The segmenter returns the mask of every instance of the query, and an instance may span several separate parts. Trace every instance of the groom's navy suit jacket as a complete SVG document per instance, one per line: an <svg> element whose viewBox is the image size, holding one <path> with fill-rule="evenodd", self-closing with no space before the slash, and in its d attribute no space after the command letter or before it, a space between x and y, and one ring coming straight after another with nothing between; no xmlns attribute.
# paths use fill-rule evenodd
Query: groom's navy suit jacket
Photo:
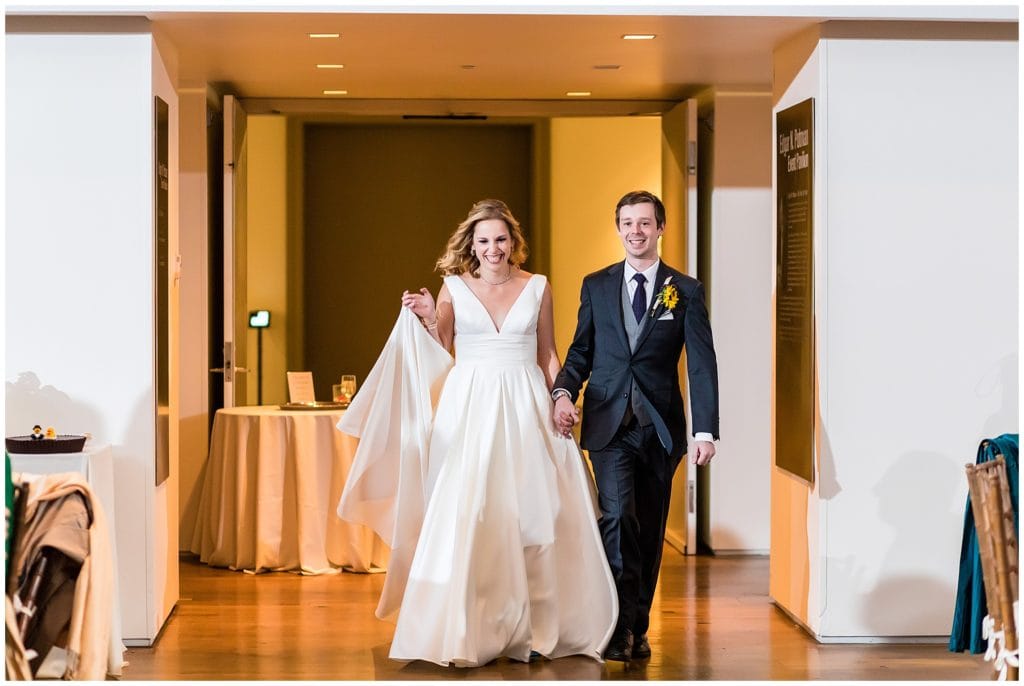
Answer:
<svg viewBox="0 0 1024 686"><path fill-rule="evenodd" d="M577 330L554 388L565 388L575 403L584 382L590 377L584 396L580 446L591 451L604 449L615 435L626 412L633 379L667 454L677 463L687 449L687 428L678 370L684 344L694 432L709 432L717 439L719 435L717 364L702 283L660 263L654 288L655 304L649 308L642 322L635 349L631 351L623 320L622 294L624 263L620 262L586 276L582 284ZM680 301L670 310L657 298L667 281L677 289Z"/></svg>

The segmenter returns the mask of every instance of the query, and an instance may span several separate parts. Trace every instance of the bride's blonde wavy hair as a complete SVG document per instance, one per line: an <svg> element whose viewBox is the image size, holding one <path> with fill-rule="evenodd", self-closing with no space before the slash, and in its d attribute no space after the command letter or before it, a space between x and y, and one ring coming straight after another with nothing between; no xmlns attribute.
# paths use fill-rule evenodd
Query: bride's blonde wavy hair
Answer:
<svg viewBox="0 0 1024 686"><path fill-rule="evenodd" d="M499 219L505 222L508 229L512 245L509 254L508 261L511 266L518 267L524 263L529 252L520 225L504 202L494 199L485 199L475 203L466 218L451 235L443 255L437 260L436 268L443 276L456 275L468 272L475 277L479 275L480 262L472 249L475 226L479 222L492 219Z"/></svg>

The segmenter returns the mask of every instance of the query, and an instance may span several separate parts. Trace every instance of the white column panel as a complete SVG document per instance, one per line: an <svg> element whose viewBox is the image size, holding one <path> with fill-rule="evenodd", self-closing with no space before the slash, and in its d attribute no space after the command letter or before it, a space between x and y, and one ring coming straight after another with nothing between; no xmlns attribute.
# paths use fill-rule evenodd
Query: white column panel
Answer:
<svg viewBox="0 0 1024 686"><path fill-rule="evenodd" d="M1018 430L1018 303L1017 44L1008 42L827 40L828 161L826 221L827 245L824 262L815 266L825 274L826 319L818 325L827 352L824 433L833 475L827 499L827 595L820 632L825 637L948 635L955 597L966 488L962 464L972 461L981 438Z"/></svg>
<svg viewBox="0 0 1024 686"><path fill-rule="evenodd" d="M5 337L6 423L8 434L27 432L33 424L52 425L61 433L91 432L96 442L112 444L115 462L117 533L124 637L155 637L150 621L153 597L147 593L151 567L149 531L154 478L155 402L152 68L151 37L147 34L68 35L7 33L6 38L6 181L5 236L6 324Z"/></svg>

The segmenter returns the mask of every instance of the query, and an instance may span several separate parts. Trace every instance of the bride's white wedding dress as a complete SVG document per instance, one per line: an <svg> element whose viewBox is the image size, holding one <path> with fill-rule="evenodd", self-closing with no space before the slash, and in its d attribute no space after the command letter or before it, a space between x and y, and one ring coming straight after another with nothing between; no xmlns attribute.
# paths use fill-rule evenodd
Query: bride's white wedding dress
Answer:
<svg viewBox="0 0 1024 686"><path fill-rule="evenodd" d="M581 653L599 660L618 616L616 592L600 539L592 482L575 443L557 434L551 420L552 405L543 373L537 364L537 322L546 278L532 275L498 331L485 308L459 276L445 277L455 313L455 361L425 332L413 314L404 308L385 348L338 428L361 439L338 510L343 518L372 526L393 549L377 615L383 617L400 608L390 656L399 660L428 660L442 665L477 666L501 656L527 661L532 650L551 658Z"/></svg>

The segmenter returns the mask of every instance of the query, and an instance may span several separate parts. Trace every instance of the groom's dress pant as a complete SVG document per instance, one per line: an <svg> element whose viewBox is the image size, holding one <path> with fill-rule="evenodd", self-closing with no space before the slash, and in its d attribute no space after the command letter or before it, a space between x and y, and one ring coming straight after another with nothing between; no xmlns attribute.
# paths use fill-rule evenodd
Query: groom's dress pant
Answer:
<svg viewBox="0 0 1024 686"><path fill-rule="evenodd" d="M620 611L617 629L631 629L637 638L647 632L651 606L660 568L673 474L678 462L671 460L658 439L653 425L641 426L634 415L622 425L609 444L603 450L589 452L595 476L602 516L599 524L609 564L616 583Z"/></svg>

